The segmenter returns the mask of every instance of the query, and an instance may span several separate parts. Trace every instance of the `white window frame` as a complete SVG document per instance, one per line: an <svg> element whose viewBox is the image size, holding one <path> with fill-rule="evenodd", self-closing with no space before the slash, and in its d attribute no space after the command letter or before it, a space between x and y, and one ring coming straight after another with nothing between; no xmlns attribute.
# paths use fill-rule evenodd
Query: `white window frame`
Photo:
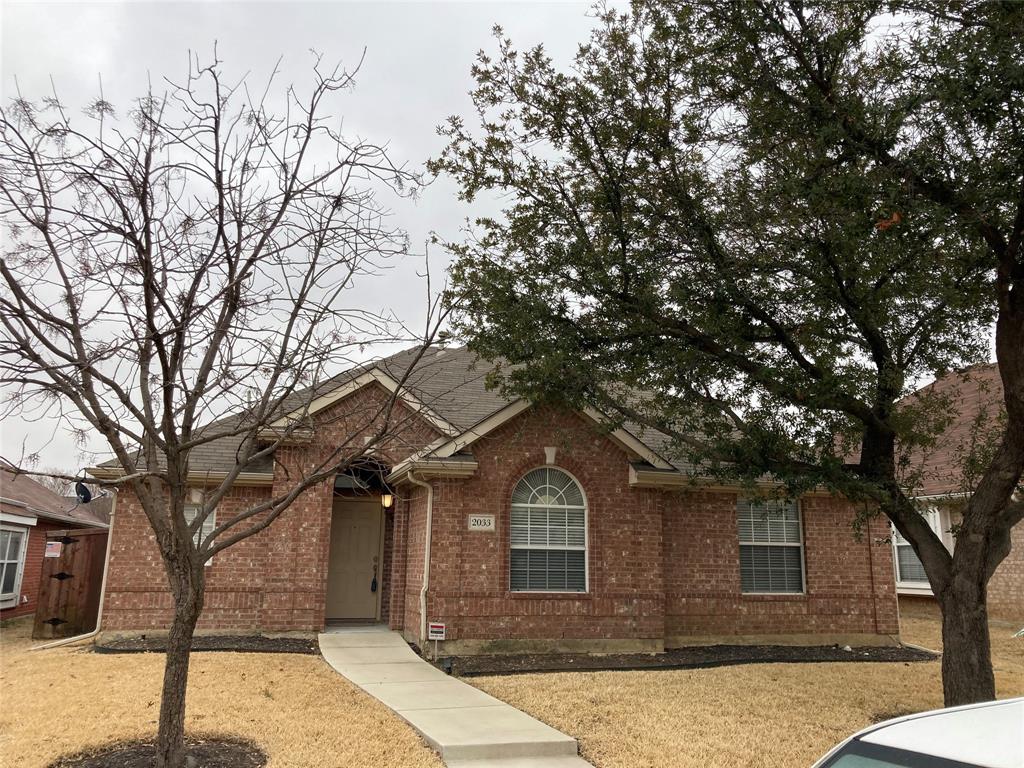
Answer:
<svg viewBox="0 0 1024 768"><path fill-rule="evenodd" d="M16 574L12 592L0 594L0 609L8 609L16 607L20 604L21 588L27 556L27 552L30 533L30 528L26 527L5 524L0 524L0 530L21 534L22 542L18 555ZM13 562L5 559L3 563Z"/></svg>
<svg viewBox="0 0 1024 768"><path fill-rule="evenodd" d="M211 533L216 526L216 521L217 511L215 507L210 513L203 522L199 530L195 533L193 541L197 549L205 538ZM203 504L199 502L189 502L184 505L184 514L187 525L191 525L203 507ZM212 555L204 562L204 566L208 567L212 565L213 559Z"/></svg>
<svg viewBox="0 0 1024 768"><path fill-rule="evenodd" d="M806 554L802 504L800 500L796 498L793 502L796 511L799 536L799 542L747 542L739 538L738 523L737 517L737 535L738 545L737 554L739 555L742 546L798 547L800 556L801 584L801 590L780 592L770 591L747 591L743 589L742 580L742 573L740 579L740 589L741 595L747 595L756 596L760 595L798 597L806 595L808 589L806 569ZM750 502L750 500L739 497L737 503Z"/></svg>
<svg viewBox="0 0 1024 768"><path fill-rule="evenodd" d="M576 485L583 499L584 529L584 544L582 548L584 555L584 591L558 589L545 590L513 589L511 581L511 553L513 549L563 551L581 551L580 547L549 545L512 545L511 528L512 524L511 519L512 504L510 499L508 507L509 513L509 532L508 589L511 594L555 594L571 596L586 595L590 594L589 581L589 556L590 552L589 533L589 503L583 485L575 475L561 466L549 465L541 465L530 469L522 473L512 488L513 493L520 482L532 472L538 469L556 470L568 476ZM530 505L515 505L519 506L532 506Z"/></svg>
<svg viewBox="0 0 1024 768"><path fill-rule="evenodd" d="M932 595L931 583L926 578L922 581L906 580L901 579L899 556L899 547L908 547L913 551L912 545L898 532L894 525L890 524L892 536L894 576L897 590L907 594L921 594ZM921 511L922 515L935 535L946 545L942 530L941 510L936 506L931 506Z"/></svg>

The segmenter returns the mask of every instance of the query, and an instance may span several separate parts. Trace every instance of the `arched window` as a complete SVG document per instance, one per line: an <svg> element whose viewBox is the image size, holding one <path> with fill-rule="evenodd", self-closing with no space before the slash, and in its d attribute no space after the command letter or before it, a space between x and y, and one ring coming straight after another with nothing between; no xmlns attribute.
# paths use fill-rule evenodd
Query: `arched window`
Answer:
<svg viewBox="0 0 1024 768"><path fill-rule="evenodd" d="M549 466L531 470L518 482L512 492L510 532L510 587L512 591L586 592L587 586L586 547L587 543L586 502L579 484L564 471Z"/></svg>

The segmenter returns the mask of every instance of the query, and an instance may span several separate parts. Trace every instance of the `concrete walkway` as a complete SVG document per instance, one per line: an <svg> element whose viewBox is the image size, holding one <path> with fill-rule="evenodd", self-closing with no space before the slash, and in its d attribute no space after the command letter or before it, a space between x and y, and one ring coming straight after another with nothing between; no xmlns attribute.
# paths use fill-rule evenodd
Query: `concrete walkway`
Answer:
<svg viewBox="0 0 1024 768"><path fill-rule="evenodd" d="M357 626L331 629L318 636L321 653L328 664L353 683L388 706L420 733L430 746L437 750L447 765L453 768L586 768L591 765L578 756L577 741L503 702L440 671L417 656L399 634L381 626Z"/></svg>

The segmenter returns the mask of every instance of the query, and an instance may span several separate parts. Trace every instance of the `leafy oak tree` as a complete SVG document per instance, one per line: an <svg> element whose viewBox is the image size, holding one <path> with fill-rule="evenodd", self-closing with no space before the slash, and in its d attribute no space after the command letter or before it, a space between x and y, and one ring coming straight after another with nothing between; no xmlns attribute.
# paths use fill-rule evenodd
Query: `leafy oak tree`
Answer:
<svg viewBox="0 0 1024 768"><path fill-rule="evenodd" d="M769 472L792 494L821 485L858 502L859 522L880 511L911 544L923 563L943 616L943 682L947 705L995 698L985 595L988 579L1010 549L1009 531L1024 515L1021 483L1024 449L1024 5L993 2L824 2L745 0L738 2L634 3L630 14L600 9L595 30L569 69L558 69L541 47L520 53L499 31L497 55L480 54L473 69L475 120L453 117L441 130L449 145L431 168L455 176L466 199L497 193L506 202L501 216L479 220L456 250L455 299L462 311L462 330L479 353L510 360L502 385L521 394L598 407L610 415L669 432L678 446L710 473L748 481ZM951 554L927 525L912 499L916 480L906 454L935 440L956 404L936 396L897 406L926 376L989 357L992 323L1008 418L971 495Z"/></svg>
<svg viewBox="0 0 1024 768"><path fill-rule="evenodd" d="M158 768L182 768L189 761L184 739L185 701L192 637L205 600L206 563L218 553L268 528L305 491L330 484L337 473L371 459L409 424L394 406L404 380L394 394L310 422L308 409L332 373L357 363L367 343L404 336L393 316L361 309L352 290L383 264L407 252L405 234L389 225L379 194L416 189L418 177L392 162L383 146L343 135L337 97L354 84L354 71L323 67L318 58L306 89L288 86L274 102L274 77L250 91L245 80L227 81L219 63L194 60L181 80L145 94L124 111L101 98L76 115L52 96L41 100L15 99L0 112L0 218L7 238L0 266L0 382L7 391L2 416L59 418L63 428L103 441L115 460L90 471L106 485L130 494L152 529L172 600L157 740ZM345 436L299 462L287 447L326 417L344 421ZM268 493L217 509L235 483L275 462L281 469ZM420 342L422 356L445 318L434 303ZM193 457L215 447L222 457L220 473Z"/></svg>

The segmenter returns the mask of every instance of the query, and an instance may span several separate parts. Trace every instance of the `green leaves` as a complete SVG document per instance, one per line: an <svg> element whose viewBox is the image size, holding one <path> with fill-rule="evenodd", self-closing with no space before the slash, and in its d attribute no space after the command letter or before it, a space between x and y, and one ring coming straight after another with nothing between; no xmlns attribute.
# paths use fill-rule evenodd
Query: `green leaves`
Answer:
<svg viewBox="0 0 1024 768"><path fill-rule="evenodd" d="M508 197L502 219L479 221L472 239L451 246L458 256L453 274L462 332L479 353L515 362L502 385L532 398L598 405L616 416L670 431L686 454L752 477L768 471L797 484L813 478L839 487L864 483L865 469L845 465L846 452L870 432L892 459L895 443L926 440L928 430L897 416L896 404L925 375L987 358L995 305L991 281L998 262L993 247L1020 203L1021 33L1021 13L1010 6L972 5L954 18L934 6L896 8L893 16L876 4L758 2L665 4L639 2L628 15L605 12L570 70L559 72L540 48L522 54L500 36L495 57L480 55L474 68L476 127L457 117L440 130L450 143L430 169L454 176L468 200L486 189Z"/></svg>

